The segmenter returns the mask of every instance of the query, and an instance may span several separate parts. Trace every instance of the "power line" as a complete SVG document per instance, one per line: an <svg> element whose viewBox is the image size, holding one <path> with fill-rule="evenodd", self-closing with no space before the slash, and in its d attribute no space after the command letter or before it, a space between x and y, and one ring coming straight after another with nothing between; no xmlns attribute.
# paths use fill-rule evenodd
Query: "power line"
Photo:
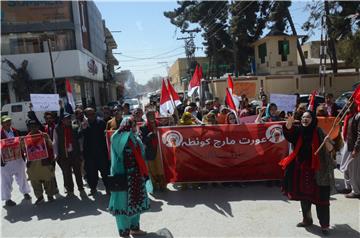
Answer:
<svg viewBox="0 0 360 238"><path fill-rule="evenodd" d="M139 57L131 56L120 53L116 53L114 54L118 54L123 57L134 59L142 60L156 58L160 56L166 55L167 54L172 53L178 50L179 49L183 48L182 47L178 47L176 48L171 50L163 53L152 56L146 57Z"/></svg>
<svg viewBox="0 0 360 238"><path fill-rule="evenodd" d="M214 32L209 36L206 38L211 38L212 37L220 30L226 27L227 27L227 25L223 25L225 26L219 28L219 29ZM251 4L255 2L256 1L252 1L246 6L238 13L236 14L240 14L246 10Z"/></svg>
<svg viewBox="0 0 360 238"><path fill-rule="evenodd" d="M184 52L173 55L166 56L154 58L142 59L125 60L121 60L121 62L131 62L138 61L147 60L151 60L166 59L172 57L178 56L184 54L182 53Z"/></svg>

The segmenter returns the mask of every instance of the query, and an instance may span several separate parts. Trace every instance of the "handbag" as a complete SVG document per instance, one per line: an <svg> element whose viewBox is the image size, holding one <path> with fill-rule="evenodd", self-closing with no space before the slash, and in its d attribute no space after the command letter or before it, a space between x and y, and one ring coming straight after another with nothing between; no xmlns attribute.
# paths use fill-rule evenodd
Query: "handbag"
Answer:
<svg viewBox="0 0 360 238"><path fill-rule="evenodd" d="M108 189L113 192L126 191L127 191L128 188L127 177L126 175L121 175L117 174L119 175L112 175L114 176L109 175L108 178Z"/></svg>

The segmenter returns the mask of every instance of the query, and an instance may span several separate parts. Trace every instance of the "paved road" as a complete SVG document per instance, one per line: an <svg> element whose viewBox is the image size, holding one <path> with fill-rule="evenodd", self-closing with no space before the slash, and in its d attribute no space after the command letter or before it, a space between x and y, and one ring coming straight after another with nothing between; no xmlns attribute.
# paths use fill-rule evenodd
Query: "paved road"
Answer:
<svg viewBox="0 0 360 238"><path fill-rule="evenodd" d="M245 188L235 187L211 187L201 190L176 191L170 186L170 191L163 193L158 193L151 197L152 203L151 211L141 217L142 228L150 233L163 228L169 229L174 237L317 237L321 235L314 207L312 208L315 225L307 229L294 227L301 219L300 206L298 202L288 201L281 194L278 187L268 187L261 183L249 183ZM14 207L2 209L2 237L118 237L114 219L106 210L108 199L103 190L95 199L91 197L81 197L77 193L75 198L69 199L62 197L51 203L47 202L36 208L30 201L23 201L16 184L12 199L21 204ZM331 222L332 226L331 237L360 237L359 209L360 201L356 200L345 199L341 194L332 195L331 206ZM341 175L337 170L336 174L338 187L342 185ZM57 170L58 184L62 184L62 179L59 168ZM161 236L146 236L150 237L163 237Z"/></svg>

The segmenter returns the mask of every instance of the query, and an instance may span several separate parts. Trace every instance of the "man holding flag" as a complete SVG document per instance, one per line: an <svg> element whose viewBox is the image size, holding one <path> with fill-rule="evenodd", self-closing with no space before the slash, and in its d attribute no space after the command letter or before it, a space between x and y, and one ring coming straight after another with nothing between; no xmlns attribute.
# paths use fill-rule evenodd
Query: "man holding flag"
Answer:
<svg viewBox="0 0 360 238"><path fill-rule="evenodd" d="M360 198L360 86L358 86L351 98L354 100L350 105L350 110L344 121L343 138L344 136L345 145L344 152L340 168L341 171L344 172L345 188L342 192L346 194L345 197L348 198Z"/></svg>

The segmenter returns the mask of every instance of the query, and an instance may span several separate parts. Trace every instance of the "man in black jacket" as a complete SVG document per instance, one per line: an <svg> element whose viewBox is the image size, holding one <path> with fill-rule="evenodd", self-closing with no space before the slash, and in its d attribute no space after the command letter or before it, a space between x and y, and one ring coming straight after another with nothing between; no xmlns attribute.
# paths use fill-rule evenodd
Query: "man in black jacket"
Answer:
<svg viewBox="0 0 360 238"><path fill-rule="evenodd" d="M97 192L98 175L98 171L100 171L103 182L106 189L107 194L109 194L107 179L110 169L110 162L107 155L107 151L105 133L106 125L104 121L96 118L96 111L92 108L85 108L85 114L88 119L88 125L83 126L82 130L83 140L84 138L83 147L84 151L83 151L85 163L85 169L88 183L90 187L91 191L89 195L95 195Z"/></svg>

